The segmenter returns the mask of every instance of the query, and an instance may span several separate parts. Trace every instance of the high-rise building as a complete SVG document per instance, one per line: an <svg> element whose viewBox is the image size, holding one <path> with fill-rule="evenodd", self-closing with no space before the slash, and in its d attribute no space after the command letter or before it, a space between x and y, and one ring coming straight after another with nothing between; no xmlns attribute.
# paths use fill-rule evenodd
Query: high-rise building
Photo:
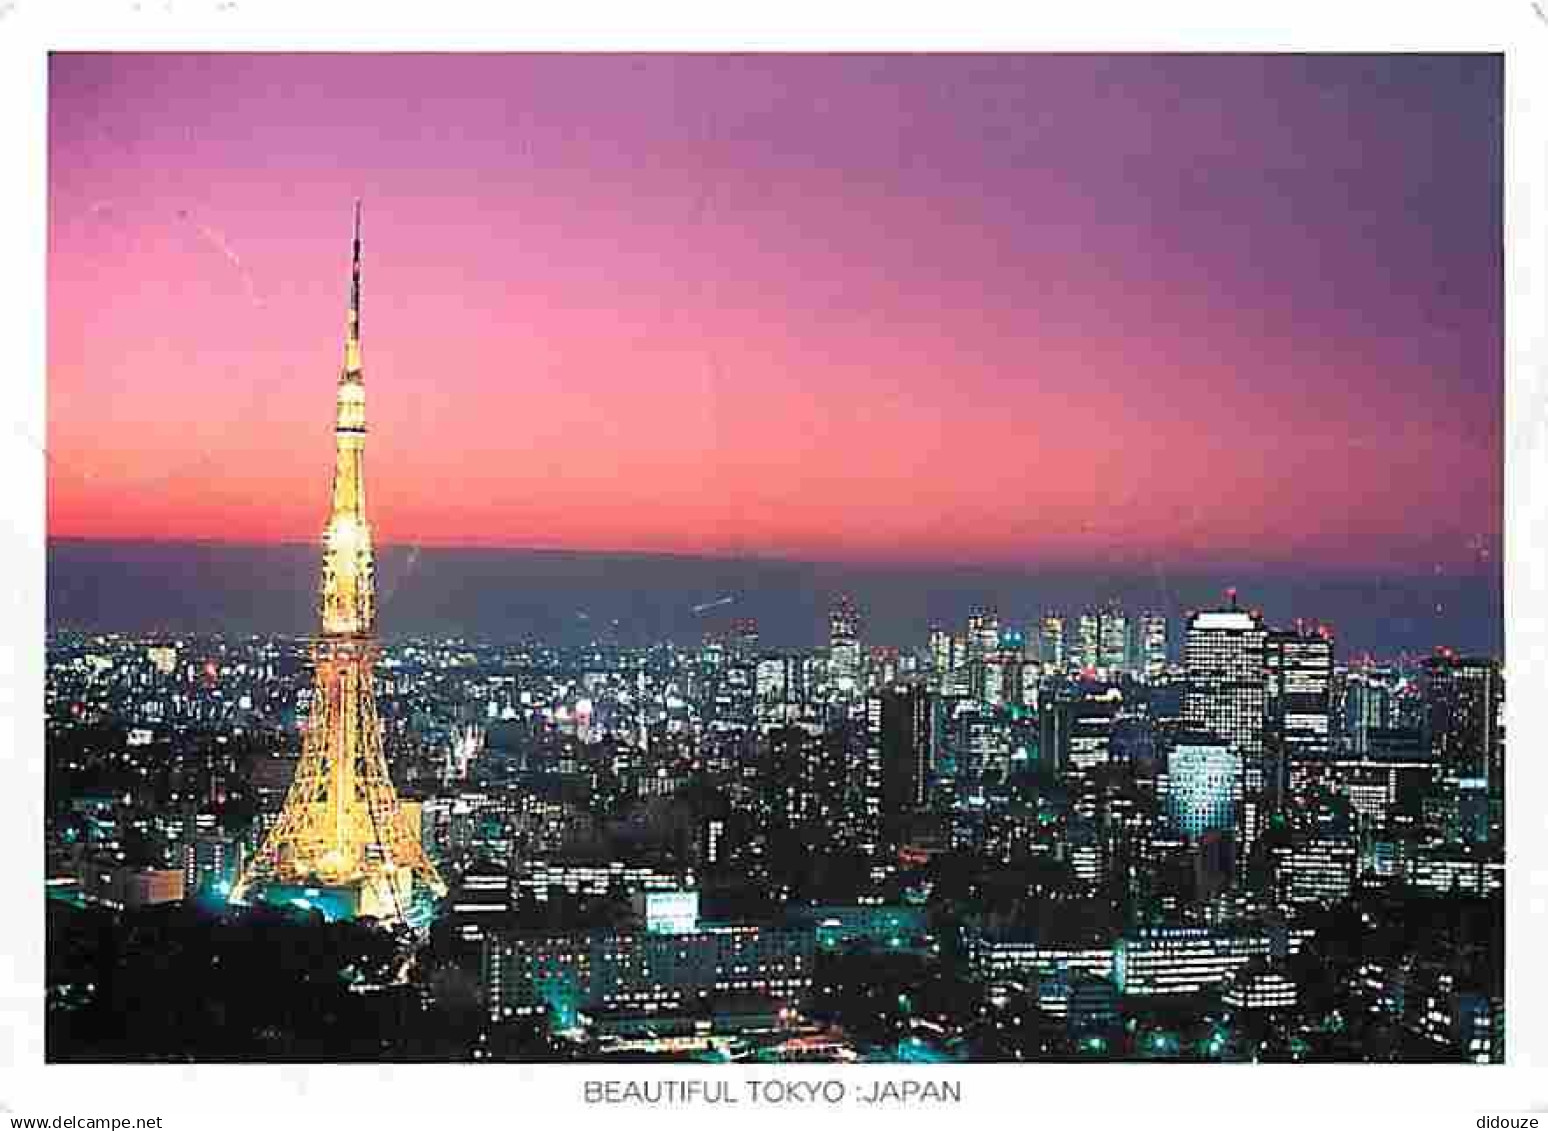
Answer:
<svg viewBox="0 0 1548 1131"><path fill-rule="evenodd" d="M845 818L847 843L863 853L874 853L880 849L882 834L884 741L882 696L873 694L866 698L863 727L852 731L846 727L837 732L845 738L849 754L847 772L849 787Z"/></svg>
<svg viewBox="0 0 1548 1131"><path fill-rule="evenodd" d="M993 609L981 608L970 613L967 624L967 637L970 656L982 656L998 648L1001 628L999 616Z"/></svg>
<svg viewBox="0 0 1548 1131"><path fill-rule="evenodd" d="M1260 793L1266 784L1263 761L1266 690L1264 643L1266 632L1260 615L1238 609L1234 591L1230 592L1230 608L1197 612L1188 619L1184 648L1187 679L1183 710L1184 723L1190 730L1209 734L1228 743L1242 758L1245 792Z"/></svg>
<svg viewBox="0 0 1548 1131"><path fill-rule="evenodd" d="M1114 674L1131 670L1133 666L1131 652L1131 623L1127 612L1115 604L1110 604L1099 613L1100 653L1098 667L1105 672Z"/></svg>
<svg viewBox="0 0 1548 1131"><path fill-rule="evenodd" d="M1362 756L1370 751L1370 733L1387 729L1395 724L1395 704L1389 677L1383 673L1368 671L1351 671L1345 682L1343 725L1346 751Z"/></svg>
<svg viewBox="0 0 1548 1131"><path fill-rule="evenodd" d="M1000 713L972 700L961 700L949 723L958 781L972 790L979 790L987 780L1003 780L1009 768L1011 748L1009 724Z"/></svg>
<svg viewBox="0 0 1548 1131"><path fill-rule="evenodd" d="M301 757L282 812L231 893L233 902L242 902L249 893L262 892L265 898L313 898L297 894L316 889L336 915L364 915L397 922L409 919L415 878L438 897L447 889L421 846L417 826L405 815L388 771L374 685L377 646L373 543L364 498L365 395L360 344L360 210L356 202L352 277L344 362L336 391L335 466L330 514L325 534L319 607L321 626L313 648L315 683Z"/></svg>
<svg viewBox="0 0 1548 1131"><path fill-rule="evenodd" d="M1173 830L1196 842L1208 832L1234 833L1243 789L1242 757L1224 742L1208 736L1184 736L1168 754L1167 811Z"/></svg>
<svg viewBox="0 0 1548 1131"><path fill-rule="evenodd" d="M1061 773L1068 767L1072 739L1071 732L1076 707L1064 685L1060 685L1055 692L1044 699L1040 706L1038 715L1039 729L1038 758L1040 768L1046 772Z"/></svg>
<svg viewBox="0 0 1548 1131"><path fill-rule="evenodd" d="M968 674L968 693L980 702L991 702L987 668L991 657L999 650L1000 624L998 616L993 610L979 609L969 615L965 637Z"/></svg>
<svg viewBox="0 0 1548 1131"><path fill-rule="evenodd" d="M1078 624L1078 664L1082 669L1094 671L1101 666L1101 615L1095 611L1089 611L1081 614Z"/></svg>
<svg viewBox="0 0 1548 1131"><path fill-rule="evenodd" d="M1142 613L1139 621L1144 675L1147 681L1154 681L1164 674L1169 661L1168 648L1168 621L1165 613L1155 612Z"/></svg>
<svg viewBox="0 0 1548 1131"><path fill-rule="evenodd" d="M982 663L982 678L981 701L995 706L1022 705L1026 700L1025 670L1026 666L1024 637L1019 630L1005 628L1000 633L995 646L984 655Z"/></svg>
<svg viewBox="0 0 1548 1131"><path fill-rule="evenodd" d="M1485 778L1497 795L1503 784L1504 741L1502 720L1503 702L1503 680L1498 661L1483 657L1463 657L1445 649L1424 661L1422 677L1427 741L1433 758L1458 775Z"/></svg>
<svg viewBox="0 0 1548 1131"><path fill-rule="evenodd" d="M1085 694L1069 706L1069 728L1063 768L1070 770L1086 770L1108 764L1112 759L1112 738L1117 717L1123 702L1122 693L1115 687L1101 692Z"/></svg>
<svg viewBox="0 0 1548 1131"><path fill-rule="evenodd" d="M842 694L852 694L859 686L861 652L860 635L860 614L854 602L847 596L841 595L835 601L829 614L829 658L830 680L834 689Z"/></svg>
<svg viewBox="0 0 1548 1131"><path fill-rule="evenodd" d="M837 839L849 813L849 780L844 754L836 737L793 725L773 728L767 733L762 792L770 830L804 839L818 847Z"/></svg>
<svg viewBox="0 0 1548 1131"><path fill-rule="evenodd" d="M1324 630L1310 631L1298 625L1294 630L1268 632L1264 639L1264 660L1266 675L1265 727L1266 765L1271 793L1281 799L1293 764L1326 763L1332 755L1332 708L1333 646L1331 636Z"/></svg>
<svg viewBox="0 0 1548 1131"><path fill-rule="evenodd" d="M755 666L755 693L760 706L784 705L790 686L790 665L785 657L771 656L760 659Z"/></svg>
<svg viewBox="0 0 1548 1131"><path fill-rule="evenodd" d="M1066 648L1065 619L1062 614L1050 612L1043 616L1040 628L1040 642L1039 657L1046 670L1062 671L1066 664Z"/></svg>
<svg viewBox="0 0 1548 1131"><path fill-rule="evenodd" d="M951 637L949 643L949 661L941 687L942 694L952 696L968 696L971 691L971 678L972 666L969 660L969 644L967 636L958 634Z"/></svg>
<svg viewBox="0 0 1548 1131"><path fill-rule="evenodd" d="M933 698L925 689L916 685L905 689L891 689L872 694L868 701L868 718L872 716L871 703L879 699L878 717L881 758L881 811L883 832L890 837L898 837L904 828L907 815L925 805L929 780L934 764Z"/></svg>
<svg viewBox="0 0 1548 1131"><path fill-rule="evenodd" d="M931 626L929 642L931 661L931 684L936 691L942 690L952 669L953 663L952 637L949 631L942 626Z"/></svg>

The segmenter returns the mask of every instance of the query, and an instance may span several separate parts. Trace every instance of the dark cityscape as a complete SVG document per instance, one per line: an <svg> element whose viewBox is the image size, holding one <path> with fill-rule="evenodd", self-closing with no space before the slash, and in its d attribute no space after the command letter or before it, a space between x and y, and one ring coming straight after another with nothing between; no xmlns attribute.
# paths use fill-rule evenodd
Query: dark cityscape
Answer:
<svg viewBox="0 0 1548 1131"><path fill-rule="evenodd" d="M313 690L308 640L53 634L48 647L49 1046L56 1059L560 1059L1501 1061L1503 1057L1503 680L1498 660L1439 651L1410 663L1347 663L1320 625L1274 626L1227 596L1181 623L1108 604L1016 624L980 608L904 650L867 644L863 603L835 598L821 650L769 652L755 623L725 617L695 646L561 648L424 639L386 646L376 684L393 778L450 890L420 931L333 920L327 905L230 909L226 895L285 803Z"/></svg>

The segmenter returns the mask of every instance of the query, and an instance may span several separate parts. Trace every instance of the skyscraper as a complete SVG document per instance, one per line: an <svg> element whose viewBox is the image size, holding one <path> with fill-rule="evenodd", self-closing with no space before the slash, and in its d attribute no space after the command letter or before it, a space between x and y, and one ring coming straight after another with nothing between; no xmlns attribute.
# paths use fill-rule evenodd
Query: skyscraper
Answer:
<svg viewBox="0 0 1548 1131"><path fill-rule="evenodd" d="M881 807L883 832L895 838L902 829L906 815L925 804L929 778L934 762L932 697L924 688L916 685L905 689L890 689L872 694L871 701L880 700L879 712L868 711L868 716L878 719L881 759Z"/></svg>
<svg viewBox="0 0 1548 1131"><path fill-rule="evenodd" d="M1349 751L1363 756L1370 750L1370 732L1388 729L1395 722L1394 698L1389 675L1379 671L1364 670L1350 672L1346 685L1343 722Z"/></svg>
<svg viewBox="0 0 1548 1131"><path fill-rule="evenodd" d="M314 646L315 682L302 754L281 815L231 894L235 903L257 890L284 898L320 898L335 916L367 915L398 922L408 918L415 877L438 896L447 889L421 847L417 827L406 818L388 772L373 684L378 647L375 630L374 555L364 496L365 399L360 344L360 209L356 202L350 301L344 361L336 396L336 458L331 511L325 534L320 599L321 630Z"/></svg>
<svg viewBox="0 0 1548 1131"><path fill-rule="evenodd" d="M1127 613L1116 604L1110 604L1100 612L1100 654L1098 667L1107 673L1114 674L1131 670L1131 624Z"/></svg>
<svg viewBox="0 0 1548 1131"><path fill-rule="evenodd" d="M1112 759L1112 738L1118 714L1122 708L1123 698L1118 688L1109 688L1100 693L1090 693L1083 695L1071 705L1066 757L1063 768L1075 770L1086 770L1108 764Z"/></svg>
<svg viewBox="0 0 1548 1131"><path fill-rule="evenodd" d="M985 657L984 700L995 705L1022 705L1028 702L1028 684L1026 679L1025 638L1019 630L1004 628L1000 633L997 647ZM1035 693L1035 681L1031 689Z"/></svg>
<svg viewBox="0 0 1548 1131"><path fill-rule="evenodd" d="M1168 623L1166 615L1160 612L1144 612L1139 621L1144 675L1147 681L1155 681L1164 673L1168 663Z"/></svg>
<svg viewBox="0 0 1548 1131"><path fill-rule="evenodd" d="M1061 614L1050 612L1043 616L1040 629L1040 659L1047 670L1064 670L1066 659L1065 617Z"/></svg>
<svg viewBox="0 0 1548 1131"><path fill-rule="evenodd" d="M860 638L860 615L856 606L848 596L840 595L831 606L829 618L829 651L830 681L835 690L843 694L852 694L858 687L861 651Z"/></svg>
<svg viewBox="0 0 1548 1131"><path fill-rule="evenodd" d="M983 703L991 700L986 679L987 673L986 669L991 656L999 650L1000 624L998 616L993 610L979 609L969 614L966 635L969 695Z"/></svg>
<svg viewBox="0 0 1548 1131"><path fill-rule="evenodd" d="M771 728L765 738L762 792L766 809L767 828L779 840L776 849L789 852L791 844L801 843L810 848L825 848L840 838L850 819L850 786L846 754L840 735L825 735L804 727L788 725Z"/></svg>
<svg viewBox="0 0 1548 1131"><path fill-rule="evenodd" d="M1288 781L1291 764L1327 762L1331 755L1331 689L1333 674L1333 646L1331 636L1324 630L1311 630L1298 625L1294 630L1268 632L1264 639L1266 678L1266 751L1271 790L1278 798Z"/></svg>
<svg viewBox="0 0 1548 1131"><path fill-rule="evenodd" d="M1497 661L1484 657L1464 657L1443 649L1424 661L1422 675L1426 732L1432 757L1460 776L1485 778L1496 792L1503 786L1503 764L1504 744L1501 717L1503 702L1503 681Z"/></svg>
<svg viewBox="0 0 1548 1131"><path fill-rule="evenodd" d="M1239 609L1233 589L1229 608L1197 612L1188 619L1184 652L1187 677L1183 716L1188 729L1212 735L1228 743L1243 759L1244 788L1250 793L1262 792L1265 777L1263 764L1266 685L1264 651L1265 629L1260 615Z"/></svg>
<svg viewBox="0 0 1548 1131"><path fill-rule="evenodd" d="M1168 754L1167 813L1175 831L1195 842L1209 832L1234 833L1243 786L1242 758L1224 742L1206 735L1184 735Z"/></svg>
<svg viewBox="0 0 1548 1131"><path fill-rule="evenodd" d="M1082 669L1095 670L1101 666L1101 617L1099 612L1089 611L1081 614L1078 624L1078 664Z"/></svg>
<svg viewBox="0 0 1548 1131"><path fill-rule="evenodd" d="M952 668L953 657L951 633L943 627L936 625L930 629L931 685L938 691L942 689Z"/></svg>

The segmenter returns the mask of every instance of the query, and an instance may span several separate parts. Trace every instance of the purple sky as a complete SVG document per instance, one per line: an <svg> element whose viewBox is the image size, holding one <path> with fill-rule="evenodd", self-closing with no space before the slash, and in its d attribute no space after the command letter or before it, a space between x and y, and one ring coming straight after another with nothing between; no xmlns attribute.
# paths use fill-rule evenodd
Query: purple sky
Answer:
<svg viewBox="0 0 1548 1131"><path fill-rule="evenodd" d="M1241 560L1306 568L1458 571L1499 555L1502 491L1501 61L1495 56L750 56L56 55L51 63L49 337L50 532L53 536L315 541L323 524L331 465L331 388L341 353L351 198L365 197L364 349L370 398L370 511L383 541L933 562L1213 565Z"/></svg>

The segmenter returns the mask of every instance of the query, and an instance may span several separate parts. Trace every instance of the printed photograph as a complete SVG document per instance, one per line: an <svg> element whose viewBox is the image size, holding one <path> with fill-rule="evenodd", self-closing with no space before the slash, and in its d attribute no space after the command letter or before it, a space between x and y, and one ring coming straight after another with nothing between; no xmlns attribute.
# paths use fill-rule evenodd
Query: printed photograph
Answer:
<svg viewBox="0 0 1548 1131"><path fill-rule="evenodd" d="M1503 57L1497 54L52 53L47 76L46 1052L49 1062L971 1063L976 1062L1503 1062L1505 1058Z"/></svg>

